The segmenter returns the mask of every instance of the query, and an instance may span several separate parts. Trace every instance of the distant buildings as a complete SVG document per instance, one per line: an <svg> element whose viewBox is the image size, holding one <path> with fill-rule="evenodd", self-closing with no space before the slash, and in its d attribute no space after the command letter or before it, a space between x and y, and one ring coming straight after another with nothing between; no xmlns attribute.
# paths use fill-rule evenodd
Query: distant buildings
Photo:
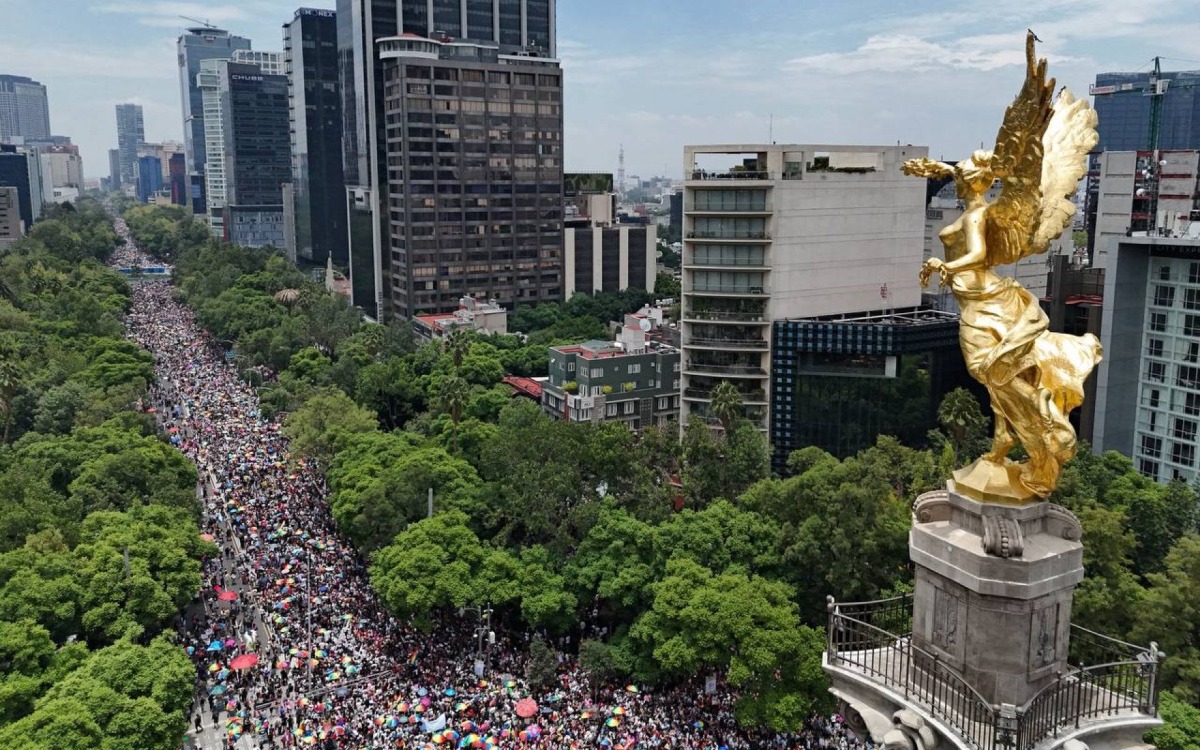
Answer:
<svg viewBox="0 0 1200 750"><path fill-rule="evenodd" d="M266 74L253 65L230 62L223 67L220 83L221 123L223 128L227 202L225 209L225 234L228 241L245 246L285 246L283 199L283 184L290 181L291 171L287 79L281 75Z"/></svg>
<svg viewBox="0 0 1200 750"><path fill-rule="evenodd" d="M301 259L323 267L329 257L340 268L349 268L349 257L342 158L342 104L339 82L336 15L334 11L302 8L296 11L292 21L284 25L284 56L290 102L292 179L292 200L284 206L292 211L294 231L288 250L289 257Z"/></svg>
<svg viewBox="0 0 1200 750"><path fill-rule="evenodd" d="M187 185L186 158L184 153L180 151L172 154L168 162L168 178L167 185L173 205L187 205Z"/></svg>
<svg viewBox="0 0 1200 750"><path fill-rule="evenodd" d="M183 121L185 136L185 156L188 175L188 198L191 202L193 213L202 214L207 210L204 195L204 171L207 155L205 143L205 114L200 87L197 80L200 70L201 61L209 59L231 59L235 50L249 50L251 46L249 39L231 35L228 31L209 26L188 28L177 40L177 49L180 77Z"/></svg>
<svg viewBox="0 0 1200 750"><path fill-rule="evenodd" d="M138 175L138 145L145 141L143 110L141 105L129 103L115 105L121 185L127 186L134 185Z"/></svg>
<svg viewBox="0 0 1200 750"><path fill-rule="evenodd" d="M555 59L555 0L441 0L428 4L396 0L340 0L337 11L350 260L354 301L371 317L401 317L450 309L467 290L483 290L505 305L561 299L561 255L562 151L561 72Z"/></svg>
<svg viewBox="0 0 1200 750"><path fill-rule="evenodd" d="M55 145L41 148L42 171L44 176L48 175L51 186L55 188L69 187L78 189L82 189L84 185L83 169L82 160L76 146L70 145Z"/></svg>
<svg viewBox="0 0 1200 750"><path fill-rule="evenodd" d="M563 298L568 299L576 292L591 293L620 291L630 288L638 288L653 292L656 275L657 225L618 225L615 211L616 201L611 174L566 174L564 180L564 241Z"/></svg>
<svg viewBox="0 0 1200 750"><path fill-rule="evenodd" d="M111 190L120 191L124 184L121 178L121 174L120 153L119 149L110 149L108 152L110 176L110 182L109 186Z"/></svg>
<svg viewBox="0 0 1200 750"><path fill-rule="evenodd" d="M492 300L482 301L470 296L464 296L460 301L458 309L451 313L428 314L416 316L412 319L413 331L416 337L422 340L441 340L458 329L489 334L507 334L507 310Z"/></svg>
<svg viewBox="0 0 1200 750"><path fill-rule="evenodd" d="M542 387L542 407L550 416L573 422L592 422L619 421L636 430L655 425L664 426L678 418L679 406L680 352L675 348L646 338L650 322L645 319L628 316L615 341L588 341L577 345L557 346L550 349L549 379Z"/></svg>
<svg viewBox="0 0 1200 750"><path fill-rule="evenodd" d="M32 140L49 139L51 135L47 90L44 85L28 77L0 74L0 139L19 137Z"/></svg>
<svg viewBox="0 0 1200 750"><path fill-rule="evenodd" d="M1164 483L1177 478L1192 484L1200 478L1196 457L1200 422L1200 240L1192 238L1130 237L1111 241L1105 281L1102 335L1104 358L1100 363L1096 393L1094 450L1115 450L1132 457L1139 472Z"/></svg>

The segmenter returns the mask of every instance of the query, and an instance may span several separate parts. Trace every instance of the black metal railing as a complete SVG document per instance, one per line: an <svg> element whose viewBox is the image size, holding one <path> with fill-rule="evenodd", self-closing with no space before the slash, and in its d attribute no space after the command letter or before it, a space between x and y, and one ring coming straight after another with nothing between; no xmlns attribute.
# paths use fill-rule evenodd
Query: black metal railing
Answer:
<svg viewBox="0 0 1200 750"><path fill-rule="evenodd" d="M892 599L844 604L830 600L827 651L828 664L851 668L896 691L957 732L971 746L980 750L1030 750L1047 738L1078 728L1085 721L1135 713L1154 717L1157 713L1157 669L1159 656L1153 643L1149 650L1072 625L1071 665L1023 706L1009 712L989 703L936 655L912 643L912 596L903 596ZM1091 666L1079 666L1084 658L1104 660Z"/></svg>

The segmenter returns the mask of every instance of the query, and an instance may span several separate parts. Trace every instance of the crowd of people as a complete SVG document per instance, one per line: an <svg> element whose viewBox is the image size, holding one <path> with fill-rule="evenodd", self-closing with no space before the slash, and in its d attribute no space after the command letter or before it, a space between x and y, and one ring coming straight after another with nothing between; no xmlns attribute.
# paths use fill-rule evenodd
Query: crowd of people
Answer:
<svg viewBox="0 0 1200 750"><path fill-rule="evenodd" d="M364 563L337 532L325 499L326 489L319 471L289 456L279 425L260 416L255 392L227 360L224 349L199 327L189 309L175 300L166 281L142 281L135 288L127 335L155 355L157 380L148 403L175 444L198 466L203 534L215 547L203 566L204 590L181 619L180 636L197 669L192 748L513 748L519 750L573 748L679 748L699 750L758 748L823 748L849 750L866 747L834 717L813 717L801 733L782 734L738 728L733 717L734 694L721 683L702 678L666 689L614 684L597 690L566 648L558 651L557 681L533 695L524 677L529 650L529 633L497 632L486 659L478 659L477 619L445 612L428 635L397 621L382 607L369 584ZM116 265L146 265L119 218L115 225L126 241L113 260Z"/></svg>

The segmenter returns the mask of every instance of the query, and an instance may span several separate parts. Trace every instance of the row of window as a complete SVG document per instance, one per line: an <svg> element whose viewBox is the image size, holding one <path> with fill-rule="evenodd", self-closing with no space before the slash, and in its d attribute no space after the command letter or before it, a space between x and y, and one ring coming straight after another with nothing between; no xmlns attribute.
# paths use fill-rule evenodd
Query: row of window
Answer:
<svg viewBox="0 0 1200 750"><path fill-rule="evenodd" d="M561 83L561 76L557 74L538 74L502 71L487 71L470 68L437 67L432 69L426 66L408 65L405 71L407 78L446 81L482 82L503 85L559 87Z"/></svg>
<svg viewBox="0 0 1200 750"><path fill-rule="evenodd" d="M1182 329L1170 324L1168 313L1152 311L1149 316L1148 327L1151 332L1174 333L1181 333L1185 336L1200 336L1200 314L1186 314L1182 316Z"/></svg>
<svg viewBox="0 0 1200 750"><path fill-rule="evenodd" d="M1153 295L1153 305L1161 307L1174 307L1177 287L1155 284ZM1184 310L1200 310L1200 288L1183 288L1183 297L1182 304Z"/></svg>
<svg viewBox="0 0 1200 750"><path fill-rule="evenodd" d="M1195 443L1177 442L1171 442L1169 458L1171 462L1182 466L1195 467L1196 447ZM1162 438L1142 434L1141 441L1141 455L1147 458L1156 459L1163 459L1163 442Z"/></svg>
<svg viewBox="0 0 1200 750"><path fill-rule="evenodd" d="M1175 384L1184 388L1200 390L1200 368L1187 365L1177 365L1175 369ZM1167 376L1167 364L1159 361L1147 361L1146 378L1152 382L1166 382Z"/></svg>
<svg viewBox="0 0 1200 750"><path fill-rule="evenodd" d="M1184 277L1182 273L1176 276L1174 272L1176 270L1174 264L1168 263L1164 263L1158 267L1157 279L1163 281L1182 281ZM1200 285L1200 262L1190 262L1187 267L1186 279L1186 283ZM1182 267L1178 270L1182 271Z"/></svg>

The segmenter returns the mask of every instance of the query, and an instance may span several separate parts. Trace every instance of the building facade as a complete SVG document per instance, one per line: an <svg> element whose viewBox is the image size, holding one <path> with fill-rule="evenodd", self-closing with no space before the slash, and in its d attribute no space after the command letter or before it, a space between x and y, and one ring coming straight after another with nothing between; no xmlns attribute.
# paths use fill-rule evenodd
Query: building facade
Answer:
<svg viewBox="0 0 1200 750"><path fill-rule="evenodd" d="M195 214L206 213L203 176L207 155L205 136L205 113L201 90L197 81L202 61L210 59L231 59L235 50L249 50L251 46L250 40L233 35L225 30L208 26L188 28L177 40L177 51L180 79L183 122L185 138L184 149L188 179L188 198Z"/></svg>
<svg viewBox="0 0 1200 750"><path fill-rule="evenodd" d="M494 300L482 301L470 296L464 296L460 301L459 309L451 313L432 314L415 316L412 320L413 332L418 339L424 341L445 339L454 331L459 329L488 334L507 334L507 311Z"/></svg>
<svg viewBox="0 0 1200 750"><path fill-rule="evenodd" d="M657 225L651 224L643 226L569 226L564 229L564 247L563 298L568 299L575 293L615 292L637 287L653 293L656 276Z"/></svg>
<svg viewBox="0 0 1200 750"><path fill-rule="evenodd" d="M563 299L562 74L556 60L499 54L496 47L464 43L443 43L410 35L379 41L385 84L387 179L388 301L391 314L399 318L453 310L463 294L478 291L508 307Z"/></svg>
<svg viewBox="0 0 1200 750"><path fill-rule="evenodd" d="M0 139L18 137L35 140L51 138L47 90L44 85L28 77L0 74Z"/></svg>
<svg viewBox="0 0 1200 750"><path fill-rule="evenodd" d="M44 187L40 159L36 149L4 144L0 144L0 187L13 187L17 190L19 213L25 233L41 215L43 204L52 198Z"/></svg>
<svg viewBox="0 0 1200 750"><path fill-rule="evenodd" d="M552 347L550 351L549 378L542 386L542 407L552 417L578 423L621 422L634 431L654 425L665 426L679 418L679 394L676 385L680 375L680 351L671 346L646 340L644 331L623 329L617 341L589 341L576 345Z"/></svg>
<svg viewBox="0 0 1200 750"><path fill-rule="evenodd" d="M123 185L135 185L138 173L138 146L145 141L143 110L141 105L130 103L123 103L115 106L121 181Z"/></svg>
<svg viewBox="0 0 1200 750"><path fill-rule="evenodd" d="M11 186L0 186L0 250L4 249L5 245L14 242L22 237L24 233L24 224L21 218L18 188Z"/></svg>
<svg viewBox="0 0 1200 750"><path fill-rule="evenodd" d="M226 238L235 243L248 246L270 245L282 248L285 244L283 233L283 185L291 180L291 169L287 82L286 76L265 74L254 65L229 62L224 65L221 78L221 119L225 148L226 194ZM229 225L230 217L237 217L237 229Z"/></svg>
<svg viewBox="0 0 1200 750"><path fill-rule="evenodd" d="M746 417L762 431L768 431L770 408L771 324L778 320L915 308L922 303L915 272L923 262L925 183L903 176L899 167L905 160L927 155L926 147L785 145L685 146L682 305L683 363L681 425L694 416L716 423L709 411L711 391L722 381L732 382L741 393Z"/></svg>
<svg viewBox="0 0 1200 750"><path fill-rule="evenodd" d="M908 446L923 443L928 431L937 427L936 411L943 395L957 387L973 385L962 359L958 335L958 315L944 311L918 308L854 316L833 316L777 321L772 325L770 436L773 470L784 474L790 454L801 447L816 446L842 459L873 445L880 435L892 435Z"/></svg>
<svg viewBox="0 0 1200 750"><path fill-rule="evenodd" d="M171 203L175 205L186 205L187 201L186 163L186 158L184 152L180 151L171 155L168 162L168 178L167 185L170 192Z"/></svg>
<svg viewBox="0 0 1200 750"><path fill-rule="evenodd" d="M1112 449L1131 457L1140 473L1163 483L1177 478L1194 484L1200 477L1197 461L1197 431L1200 424L1200 239L1157 237L1128 237L1113 243L1105 278L1102 336L1105 357L1100 364L1097 386L1094 447L1097 453Z"/></svg>
<svg viewBox="0 0 1200 750"><path fill-rule="evenodd" d="M335 11L301 8L296 11L292 21L284 26L284 56L289 89L291 132L293 238L288 249L288 255L323 267L330 257L336 267L348 268L349 262L345 207L341 133L342 121L342 99L339 87L337 22Z"/></svg>
<svg viewBox="0 0 1200 750"><path fill-rule="evenodd" d="M379 54L378 40L406 33L442 39L439 30L452 37L453 29L465 30L464 39L495 46L498 54L555 58L555 0L435 0L424 3L407 0L337 0L339 72L342 97L343 166L346 183L346 206L353 301L372 319L389 315L390 290L388 281L391 259L387 197L389 177L384 130L388 115L384 108L383 57Z"/></svg>
<svg viewBox="0 0 1200 750"><path fill-rule="evenodd" d="M1099 118L1097 151L1137 151L1151 148L1152 97L1148 95L1155 87L1152 72L1128 73L1098 73L1090 92L1094 98L1094 108ZM1158 78L1165 87L1157 136L1159 149L1179 150L1200 148L1200 71L1161 72Z"/></svg>
<svg viewBox="0 0 1200 750"><path fill-rule="evenodd" d="M120 191L124 184L121 179L120 153L119 149L110 149L108 153L110 174L110 189L116 191Z"/></svg>
<svg viewBox="0 0 1200 750"><path fill-rule="evenodd" d="M66 146L48 146L42 149L43 174L47 175L51 185L56 188L69 187L82 189L84 183L82 161L77 148L71 144Z"/></svg>
<svg viewBox="0 0 1200 750"><path fill-rule="evenodd" d="M146 155L137 158L137 197L139 202L147 203L163 189L162 166L159 157Z"/></svg>

